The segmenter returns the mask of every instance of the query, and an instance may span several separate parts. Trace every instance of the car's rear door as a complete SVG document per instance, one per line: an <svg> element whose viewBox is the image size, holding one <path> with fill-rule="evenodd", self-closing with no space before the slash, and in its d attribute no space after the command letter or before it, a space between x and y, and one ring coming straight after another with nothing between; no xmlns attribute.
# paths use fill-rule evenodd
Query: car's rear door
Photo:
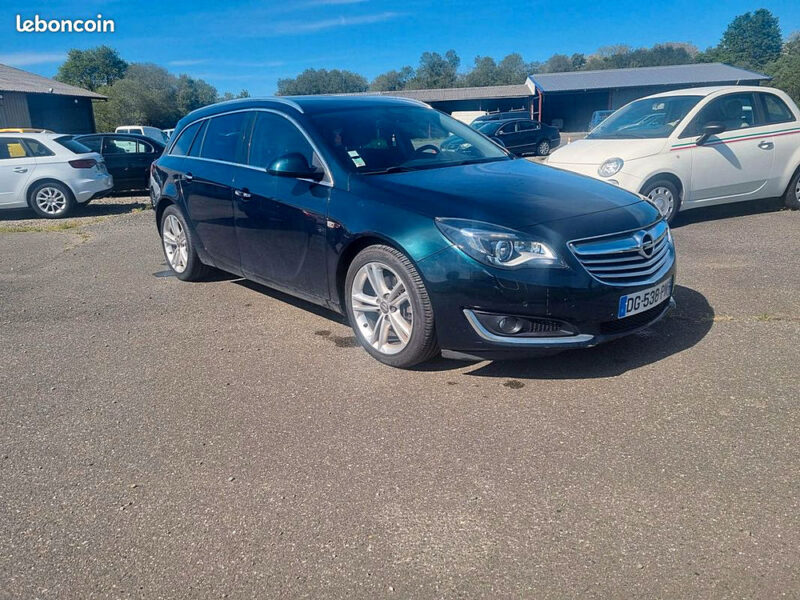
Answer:
<svg viewBox="0 0 800 600"><path fill-rule="evenodd" d="M108 171L113 176L116 189L130 189L133 187L134 177L135 157L138 147L136 139L125 136L105 136L103 139L102 154L105 160Z"/></svg>
<svg viewBox="0 0 800 600"><path fill-rule="evenodd" d="M325 265L326 241L326 218L331 187L328 176L321 182L270 175L266 170L275 159L295 152L303 155L309 164L323 169L321 160L309 140L297 124L281 113L270 111L257 111L252 133L247 167L238 167L234 178L235 196L235 217L243 271L245 275L254 279L273 283L315 297L326 298L328 294L327 270Z"/></svg>
<svg viewBox="0 0 800 600"><path fill-rule="evenodd" d="M770 181L764 194L765 197L778 196L784 193L786 184L785 175L788 170L793 170L795 165L789 164L800 142L800 123L785 102L776 94L768 92L758 92L757 96L761 102L764 118L771 132L769 140L774 146L774 159Z"/></svg>
<svg viewBox="0 0 800 600"><path fill-rule="evenodd" d="M21 138L0 137L0 206L18 204L26 200L24 196L27 184L36 168L36 159L26 147Z"/></svg>

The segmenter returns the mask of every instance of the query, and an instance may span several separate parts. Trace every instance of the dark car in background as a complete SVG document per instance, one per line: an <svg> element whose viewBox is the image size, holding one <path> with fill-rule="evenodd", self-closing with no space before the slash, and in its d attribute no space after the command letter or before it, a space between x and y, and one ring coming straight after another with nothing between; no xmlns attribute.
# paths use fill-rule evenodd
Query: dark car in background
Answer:
<svg viewBox="0 0 800 600"><path fill-rule="evenodd" d="M485 135L497 141L515 155L520 156L527 154L546 156L560 144L560 133L556 128L527 118L521 119L473 121L471 126Z"/></svg>
<svg viewBox="0 0 800 600"><path fill-rule="evenodd" d="M358 341L377 360L396 367L409 367L440 353L459 358L499 358L591 346L638 330L660 319L671 307L676 262L670 230L655 207L640 196L589 178L519 159L464 124L413 100L379 97L310 97L234 100L199 109L180 121L168 150L153 164L151 185L156 221L167 263L180 280L199 280L213 266L346 314ZM451 150L444 142L453 137L462 141Z"/></svg>
<svg viewBox="0 0 800 600"><path fill-rule="evenodd" d="M77 141L102 155L105 161L107 169L114 179L114 191L123 191L144 190L148 189L150 168L151 163L162 154L165 145L144 135L112 133L95 134L79 135L72 137Z"/></svg>
<svg viewBox="0 0 800 600"><path fill-rule="evenodd" d="M530 115L527 109L518 109L520 110L515 110L500 112L492 112L476 117L469 125L474 127L478 123L484 121L493 121L524 118L530 118Z"/></svg>

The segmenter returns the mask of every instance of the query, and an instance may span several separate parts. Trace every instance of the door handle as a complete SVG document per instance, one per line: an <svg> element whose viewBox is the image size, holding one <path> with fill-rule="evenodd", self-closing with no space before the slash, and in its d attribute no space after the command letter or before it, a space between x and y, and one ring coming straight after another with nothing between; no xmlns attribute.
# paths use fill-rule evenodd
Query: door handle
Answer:
<svg viewBox="0 0 800 600"><path fill-rule="evenodd" d="M23 167L14 167L13 170L16 173L25 173L29 170L27 168Z"/></svg>
<svg viewBox="0 0 800 600"><path fill-rule="evenodd" d="M772 149L774 145L772 142L765 141L761 141L758 145L758 147L765 150Z"/></svg>
<svg viewBox="0 0 800 600"><path fill-rule="evenodd" d="M249 199L253 196L252 195L247 188L240 189L238 189L234 190L234 194L238 197L245 200Z"/></svg>
<svg viewBox="0 0 800 600"><path fill-rule="evenodd" d="M184 175L184 179L187 181L191 182L193 179L193 175L189 172Z"/></svg>

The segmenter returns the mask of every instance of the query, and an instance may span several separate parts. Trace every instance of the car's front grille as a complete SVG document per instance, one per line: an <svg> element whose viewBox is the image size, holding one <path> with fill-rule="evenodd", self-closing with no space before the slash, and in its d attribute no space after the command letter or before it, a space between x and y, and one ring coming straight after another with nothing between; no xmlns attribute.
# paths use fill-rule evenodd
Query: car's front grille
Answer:
<svg viewBox="0 0 800 600"><path fill-rule="evenodd" d="M662 220L654 225L640 230L588 239L573 241L569 243L570 248L584 268L596 279L606 284L618 286L634 286L648 283L658 279L670 266L673 254L671 245L668 225Z"/></svg>

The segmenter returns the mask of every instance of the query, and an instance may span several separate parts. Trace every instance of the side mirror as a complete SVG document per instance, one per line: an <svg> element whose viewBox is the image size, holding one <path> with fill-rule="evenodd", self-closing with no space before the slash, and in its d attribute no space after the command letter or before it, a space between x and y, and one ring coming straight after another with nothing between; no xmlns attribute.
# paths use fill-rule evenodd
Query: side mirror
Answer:
<svg viewBox="0 0 800 600"><path fill-rule="evenodd" d="M306 179L310 179L314 181L321 181L324 177L324 172L309 165L304 155L300 153L290 153L278 158L270 164L267 170L268 173L275 176Z"/></svg>
<svg viewBox="0 0 800 600"><path fill-rule="evenodd" d="M706 125L703 129L703 133L696 143L699 146L705 144L711 136L717 135L724 132L726 128L725 128L724 124L717 122L711 122Z"/></svg>

